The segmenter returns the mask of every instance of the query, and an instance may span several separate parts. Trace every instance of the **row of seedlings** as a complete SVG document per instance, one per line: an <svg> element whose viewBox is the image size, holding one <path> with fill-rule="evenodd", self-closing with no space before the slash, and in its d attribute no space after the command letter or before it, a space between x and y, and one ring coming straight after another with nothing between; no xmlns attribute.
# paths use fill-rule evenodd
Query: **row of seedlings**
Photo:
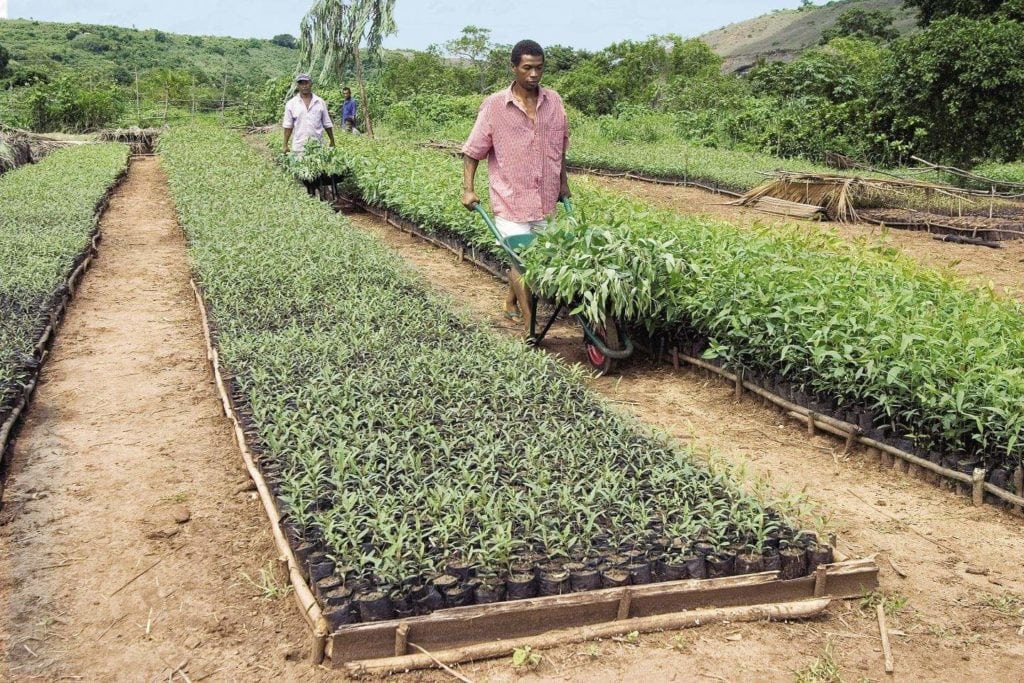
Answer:
<svg viewBox="0 0 1024 683"><path fill-rule="evenodd" d="M890 250L867 247L796 227L753 230L658 209L579 179L573 185L577 216L558 220L526 253L529 284L547 297L584 301L582 312L598 325L604 310L687 354L708 359L809 410L859 427L864 435L951 470L969 474L981 467L994 487L1020 494L1014 481L1024 449L1024 307L985 288L973 288L950 275L918 265ZM343 151L325 151L310 162L342 176L349 188L433 230L440 223L472 245L489 241L452 191L460 172L459 163L440 152L362 140L345 140Z"/></svg>
<svg viewBox="0 0 1024 683"><path fill-rule="evenodd" d="M715 577L773 569L795 578L831 560L831 548L728 480L701 467L688 454L614 412L587 389L579 372L461 317L383 245L307 195L282 170L263 160L237 135L211 128L174 129L159 143L196 272L210 310L215 340L263 473L285 514L282 525L332 626L401 617L452 607L669 579Z"/></svg>
<svg viewBox="0 0 1024 683"><path fill-rule="evenodd" d="M87 257L98 220L110 191L127 168L128 148L118 143L74 146L55 151L40 161L5 173L0 179L0 455L12 430L15 408L24 404L37 372L51 330L68 295L69 279Z"/></svg>

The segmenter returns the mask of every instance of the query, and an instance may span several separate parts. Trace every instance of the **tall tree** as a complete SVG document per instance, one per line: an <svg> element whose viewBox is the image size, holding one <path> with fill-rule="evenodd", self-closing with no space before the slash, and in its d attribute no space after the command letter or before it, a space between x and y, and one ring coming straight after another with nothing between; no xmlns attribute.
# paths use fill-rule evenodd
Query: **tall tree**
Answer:
<svg viewBox="0 0 1024 683"><path fill-rule="evenodd" d="M300 23L300 39L299 44L304 62L311 70L320 65L320 77L333 76L339 84L343 82L346 70L350 64L354 65L368 135L373 135L372 123L363 74L363 52L361 47L365 42L367 55L379 56L383 38L395 33L394 10L395 0L317 0Z"/></svg>
<svg viewBox="0 0 1024 683"><path fill-rule="evenodd" d="M466 59L478 74L478 85L480 93L484 93L486 89L486 76L488 65L488 57L493 46L490 41L490 29L470 25L463 28L460 37L446 42L445 49L449 54Z"/></svg>
<svg viewBox="0 0 1024 683"><path fill-rule="evenodd" d="M961 15L969 17L978 18L994 14L1004 6L1017 4L1012 1L1002 0L903 0L906 6L918 8L919 14L919 24L925 26L934 21L953 15Z"/></svg>

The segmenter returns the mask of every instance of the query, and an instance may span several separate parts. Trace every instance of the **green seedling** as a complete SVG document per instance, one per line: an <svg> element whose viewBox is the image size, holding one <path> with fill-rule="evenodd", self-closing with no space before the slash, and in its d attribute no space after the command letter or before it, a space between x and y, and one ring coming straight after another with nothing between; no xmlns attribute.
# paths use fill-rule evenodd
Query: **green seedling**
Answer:
<svg viewBox="0 0 1024 683"><path fill-rule="evenodd" d="M840 670L834 656L833 643L827 642L823 654L801 669L794 673L794 680L798 683L841 683L842 679Z"/></svg>
<svg viewBox="0 0 1024 683"><path fill-rule="evenodd" d="M532 650L531 646L523 646L525 647L515 649L512 656L512 667L519 669L533 670L538 667L542 661L542 655Z"/></svg>
<svg viewBox="0 0 1024 683"><path fill-rule="evenodd" d="M275 569L273 562L269 562L266 567L260 567L259 574L255 579L245 572L241 572L241 576L253 587L257 590L259 598L269 601L276 600L286 596L291 592L292 587L289 583L280 581L277 571Z"/></svg>
<svg viewBox="0 0 1024 683"><path fill-rule="evenodd" d="M876 590L861 598L859 605L861 610L874 612L876 605L882 605L884 613L889 617L893 617L903 611L908 605L908 598L897 592L885 592L880 590Z"/></svg>

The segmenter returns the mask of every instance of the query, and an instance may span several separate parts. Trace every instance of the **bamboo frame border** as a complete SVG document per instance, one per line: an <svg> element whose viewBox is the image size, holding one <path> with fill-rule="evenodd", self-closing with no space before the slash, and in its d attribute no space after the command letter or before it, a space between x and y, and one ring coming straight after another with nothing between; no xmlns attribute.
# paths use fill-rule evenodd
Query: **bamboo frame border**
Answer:
<svg viewBox="0 0 1024 683"><path fill-rule="evenodd" d="M224 414L232 423L232 433L249 475L256 486L259 497L270 522L274 543L284 562L297 604L310 631L312 641L311 664L318 665L324 660L329 628L320 606L303 576L297 560L280 525L281 515L274 499L253 457L249 442L236 412L221 371L219 355L214 343L207 306L201 287L192 276L190 281L200 313L208 361L211 367Z"/></svg>
<svg viewBox="0 0 1024 683"><path fill-rule="evenodd" d="M348 675L355 677L377 674L387 675L466 662L507 656L520 648L544 649L622 635L632 632L645 633L693 628L720 623L733 623L763 621L783 621L813 618L824 612L832 602L832 598L822 597L799 601L731 607L708 608L636 618L618 619L611 622L558 630L527 637L487 642L431 653L409 640L408 628L399 625L396 635L396 653L393 657L346 662L342 665ZM419 649L422 654L397 654L408 647Z"/></svg>

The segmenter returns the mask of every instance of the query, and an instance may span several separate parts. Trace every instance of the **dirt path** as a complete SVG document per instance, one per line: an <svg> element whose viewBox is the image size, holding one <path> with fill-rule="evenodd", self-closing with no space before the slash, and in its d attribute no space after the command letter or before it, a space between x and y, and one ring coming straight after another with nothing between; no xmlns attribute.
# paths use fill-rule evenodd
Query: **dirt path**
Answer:
<svg viewBox="0 0 1024 683"><path fill-rule="evenodd" d="M850 241L862 239L871 245L882 245L896 249L920 263L938 269L951 268L956 273L974 283L984 285L991 281L997 289L1008 295L1024 300L1024 240L1005 241L1001 249L938 242L925 232L883 228L866 223L850 224L826 222L795 221L799 225L809 230L822 229ZM652 184L634 180L589 176L591 180L604 187L640 198L654 205L690 214L706 215L741 226L762 225L780 225L787 222L782 217L726 204L729 198L698 189Z"/></svg>
<svg viewBox="0 0 1024 683"><path fill-rule="evenodd" d="M275 558L267 521L251 491L208 371L199 317L190 288L185 246L159 164L156 158L135 159L126 183L118 191L101 225L105 236L97 259L72 305L15 448L0 518L0 679L163 680L180 664L191 680L267 680L308 677L306 630L289 597L268 601L244 576L257 580Z"/></svg>
<svg viewBox="0 0 1024 683"><path fill-rule="evenodd" d="M592 386L626 411L705 453L717 453L752 477L769 477L777 492L801 497L809 516L838 532L840 550L853 557L878 556L885 605L890 614L897 670L896 680L1019 680L1024 637L1024 570L1020 562L1024 548L1020 519L990 507L972 509L967 499L928 483L881 468L863 452L844 459L839 443L823 436L808 440L802 427L748 398L736 402L728 385L692 370L677 370L632 360L620 375L593 380ZM638 643L609 641L548 652L532 678L542 680L601 681L648 680L793 680L795 673L816 674L821 681L832 666L847 680L885 680L874 610L851 601L832 607L827 618L810 623L766 626L728 625L641 637ZM501 316L503 285L474 267L361 213L350 216L357 226L376 234L457 305L511 335L519 332ZM570 362L583 362L579 331L561 324L543 347ZM510 680L516 677L507 660L463 667L474 680ZM900 579L888 560L909 576Z"/></svg>

